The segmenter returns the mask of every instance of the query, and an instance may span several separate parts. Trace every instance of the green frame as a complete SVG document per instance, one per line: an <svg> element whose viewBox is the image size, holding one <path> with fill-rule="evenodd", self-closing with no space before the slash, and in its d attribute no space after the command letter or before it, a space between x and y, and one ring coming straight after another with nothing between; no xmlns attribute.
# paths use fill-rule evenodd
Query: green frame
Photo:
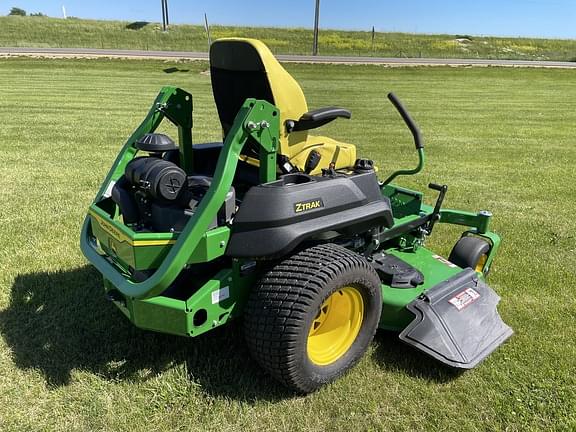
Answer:
<svg viewBox="0 0 576 432"><path fill-rule="evenodd" d="M158 96L152 108L142 123L131 136L122 149L95 198L83 225L81 237L81 250L88 259L119 292L128 297L140 299L156 296L168 288L192 258L202 239L206 234L232 184L241 151L250 137L260 144L263 161L260 165L260 178L266 182L276 180L276 152L279 141L279 110L268 102L251 99L246 100L237 115L232 127L225 140L216 168L212 183L200 205L179 235L153 234L141 234L135 233L102 211L98 205L112 185L122 174L127 163L134 158L137 150L135 144L140 137L156 129L164 117L168 117L181 130L187 129L186 115L191 112L192 100L190 95L174 87L164 87ZM134 241L142 240L157 241L175 241L152 276L141 282L132 281L121 262L120 269L98 252L99 247L93 234L94 214L99 216L114 229L118 230ZM214 258L223 255L227 244L226 240L221 240ZM183 154L192 153L192 142L180 142L186 149ZM183 133L180 137L191 137L191 134ZM204 250L213 249L209 245Z"/></svg>
<svg viewBox="0 0 576 432"><path fill-rule="evenodd" d="M123 224L115 204L109 198L111 187L123 174L126 166L137 154L135 143L145 134L154 131L165 118L177 126L181 156L186 172L192 173L194 168L192 136L192 95L174 87L163 87L144 120L125 143L89 209L82 228L81 241L82 252L104 277L104 286L108 296L135 325L144 329L185 336L196 336L217 327L242 314L244 304L249 293L261 273L260 263L235 259L206 280L201 281L188 298L179 300L161 295L188 265L209 262L224 255L230 236L229 227L209 228L232 184L242 149L250 138L260 145L259 179L263 184L277 179L276 165L280 130L280 112L275 106L265 101L249 99L242 105L223 144L210 188L194 214L180 233L140 233ZM424 237L420 238L409 233L400 233L384 246L384 250L401 258L426 273L426 284L413 289L395 289L382 284L384 302L380 328L401 331L413 318L405 306L435 284L463 271L422 246ZM401 228L433 213L433 207L423 204L422 194L390 183L396 176L416 174L422 170L425 159L424 150L420 147L418 167L411 170L402 170L392 174L381 186L382 194L390 198L395 217L393 229ZM487 239L491 246L481 277L487 274L500 245L500 236L488 230L492 214L484 211L476 213L441 208L439 222L467 227L462 236L475 235ZM156 269L147 279L140 281L133 276L138 271Z"/></svg>

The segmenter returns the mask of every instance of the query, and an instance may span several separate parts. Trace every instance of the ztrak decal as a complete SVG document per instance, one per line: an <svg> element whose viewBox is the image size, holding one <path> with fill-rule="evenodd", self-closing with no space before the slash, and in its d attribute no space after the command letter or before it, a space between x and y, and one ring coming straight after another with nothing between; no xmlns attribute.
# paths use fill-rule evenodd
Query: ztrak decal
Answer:
<svg viewBox="0 0 576 432"><path fill-rule="evenodd" d="M316 209L321 208L325 207L324 206L322 199L318 198L316 199L301 202L295 203L294 206L295 213L299 213Z"/></svg>

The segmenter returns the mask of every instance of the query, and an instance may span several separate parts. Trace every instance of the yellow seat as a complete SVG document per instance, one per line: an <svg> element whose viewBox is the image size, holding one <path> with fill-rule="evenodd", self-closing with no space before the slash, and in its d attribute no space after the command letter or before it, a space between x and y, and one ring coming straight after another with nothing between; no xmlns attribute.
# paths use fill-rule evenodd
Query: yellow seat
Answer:
<svg viewBox="0 0 576 432"><path fill-rule="evenodd" d="M326 137L309 135L307 130L290 131L289 122L297 122L308 110L305 97L298 83L280 64L265 44L258 40L239 38L227 38L215 41L210 48L210 61L212 85L215 100L224 134L227 134L240 107L247 98L263 99L275 105L280 110L280 144L279 153L298 169L303 170L308 156L312 150L316 150L321 156L319 164L310 174L317 174L332 165L335 169L352 167L356 159L356 149L354 145L340 142ZM244 156L247 161L258 156L254 150L247 146ZM252 159L254 164L258 160Z"/></svg>

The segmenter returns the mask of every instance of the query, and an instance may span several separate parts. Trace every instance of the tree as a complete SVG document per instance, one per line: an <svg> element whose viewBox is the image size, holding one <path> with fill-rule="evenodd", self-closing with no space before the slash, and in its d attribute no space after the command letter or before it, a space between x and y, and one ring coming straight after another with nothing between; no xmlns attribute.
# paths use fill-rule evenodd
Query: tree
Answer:
<svg viewBox="0 0 576 432"><path fill-rule="evenodd" d="M38 12L34 13L30 13L30 16L42 17L46 17L48 15L46 15L41 12Z"/></svg>
<svg viewBox="0 0 576 432"><path fill-rule="evenodd" d="M12 7L8 15L15 16L26 16L26 11L20 8L16 7Z"/></svg>

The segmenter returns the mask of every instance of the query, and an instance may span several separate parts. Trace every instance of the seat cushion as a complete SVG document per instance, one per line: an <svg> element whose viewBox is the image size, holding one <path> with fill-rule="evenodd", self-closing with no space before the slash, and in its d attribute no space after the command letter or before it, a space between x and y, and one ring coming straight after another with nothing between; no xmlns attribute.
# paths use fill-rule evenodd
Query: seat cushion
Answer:
<svg viewBox="0 0 576 432"><path fill-rule="evenodd" d="M353 167L356 159L356 147L352 144L340 142L330 138L322 136L313 136L309 135L304 148L296 154L290 157L290 162L299 169L303 170L309 154L312 150L316 150L321 156L319 164L310 174L320 174L322 169L327 169L333 161L335 169L339 169Z"/></svg>

